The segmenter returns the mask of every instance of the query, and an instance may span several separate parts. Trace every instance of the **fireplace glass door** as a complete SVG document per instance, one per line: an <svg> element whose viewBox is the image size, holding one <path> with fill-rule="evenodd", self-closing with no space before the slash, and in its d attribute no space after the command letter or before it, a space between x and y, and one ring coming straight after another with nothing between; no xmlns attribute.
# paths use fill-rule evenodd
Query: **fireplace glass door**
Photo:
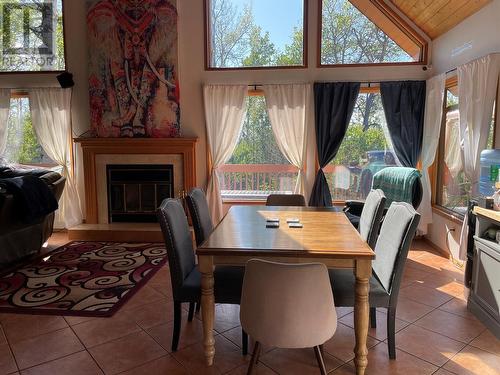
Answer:
<svg viewBox="0 0 500 375"><path fill-rule="evenodd" d="M136 164L132 165L107 165L108 209L109 222L157 222L156 209L164 199L173 197L173 165L143 165Z"/></svg>

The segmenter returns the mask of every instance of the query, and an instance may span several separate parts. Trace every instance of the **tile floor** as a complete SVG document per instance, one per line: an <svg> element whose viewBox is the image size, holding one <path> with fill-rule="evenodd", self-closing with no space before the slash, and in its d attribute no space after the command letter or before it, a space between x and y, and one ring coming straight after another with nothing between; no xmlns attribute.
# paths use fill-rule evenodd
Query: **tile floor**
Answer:
<svg viewBox="0 0 500 375"><path fill-rule="evenodd" d="M169 274L166 266L112 318L96 318L0 314L0 374L58 375L109 374L245 374L249 358L240 355L241 335L238 306L218 305L216 309L216 350L215 365L209 369L204 366L201 323L198 316L192 323L187 323L185 312L179 349L176 353L170 353L170 343L173 325L173 318ZM467 311L465 292L462 282L463 273L449 261L435 253L424 241L414 241L407 263L397 313L397 360L389 360L387 354L385 312L380 308L377 329L369 330L369 365L366 374L434 374L439 375L460 374L500 374L500 341L495 338ZM338 308L339 323L336 335L325 344L326 364L330 373L335 375L354 374L352 349L354 344L353 317L352 309ZM286 350L265 348L256 374L319 374L312 350ZM51 249L67 242L66 235L60 233L51 237Z"/></svg>

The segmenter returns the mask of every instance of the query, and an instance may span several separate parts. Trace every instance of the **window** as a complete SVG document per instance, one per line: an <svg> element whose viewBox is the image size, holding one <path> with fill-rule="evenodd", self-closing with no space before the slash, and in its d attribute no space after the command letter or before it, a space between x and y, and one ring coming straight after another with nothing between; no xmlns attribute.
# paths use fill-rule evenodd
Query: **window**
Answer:
<svg viewBox="0 0 500 375"><path fill-rule="evenodd" d="M11 99L7 135L7 145L4 158L7 163L34 165L42 165L51 166L56 164L46 155L38 141L32 125L28 97L16 96Z"/></svg>
<svg viewBox="0 0 500 375"><path fill-rule="evenodd" d="M220 168L219 179L223 199L248 200L264 199L271 193L292 193L296 184L298 173L297 168L291 165L282 154L276 143L269 119L264 96L247 96L247 112L240 137L234 152L228 163Z"/></svg>
<svg viewBox="0 0 500 375"><path fill-rule="evenodd" d="M62 0L47 0L43 1L33 0L13 1L4 1L0 3L0 21L1 35L0 58L0 72L28 72L61 71L65 70L64 33L63 26Z"/></svg>
<svg viewBox="0 0 500 375"><path fill-rule="evenodd" d="M445 101L446 99L438 156L438 172L436 202L437 205L459 215L463 215L467 209L467 203L470 197L470 183L465 176L463 153L460 145L459 122L460 116L458 106L458 85L447 87ZM488 136L487 147L489 149L493 148L495 123L493 114Z"/></svg>
<svg viewBox="0 0 500 375"><path fill-rule="evenodd" d="M397 17L393 13L382 1L338 0L322 0L320 16L321 28L319 66L338 65L396 63L419 63L425 60L424 52L426 42Z"/></svg>
<svg viewBox="0 0 500 375"><path fill-rule="evenodd" d="M205 0L206 20L206 69L258 68L271 67L302 67L306 65L305 45L307 40L306 29L306 0Z"/></svg>
<svg viewBox="0 0 500 375"><path fill-rule="evenodd" d="M324 170L329 185L333 200L341 201L346 200L364 200L371 189L373 175L385 167L396 165L396 158L391 146L387 142L385 119L380 94L372 92L359 94L351 120L342 143L335 158Z"/></svg>

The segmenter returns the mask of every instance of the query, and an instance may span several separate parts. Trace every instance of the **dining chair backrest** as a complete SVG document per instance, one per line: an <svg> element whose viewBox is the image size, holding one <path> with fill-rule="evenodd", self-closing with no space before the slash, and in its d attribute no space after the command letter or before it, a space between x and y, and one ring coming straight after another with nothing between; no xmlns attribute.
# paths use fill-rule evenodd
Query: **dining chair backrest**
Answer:
<svg viewBox="0 0 500 375"><path fill-rule="evenodd" d="M372 268L376 276L382 285L391 295L395 292L396 297L399 288L406 259L409 249L417 228L420 216L410 204L403 202L393 202L386 213L375 248L376 257L372 264Z"/></svg>
<svg viewBox="0 0 500 375"><path fill-rule="evenodd" d="M213 230L213 224L205 194L201 188L194 188L186 195L186 201L192 220L197 246L200 246L208 237Z"/></svg>
<svg viewBox="0 0 500 375"><path fill-rule="evenodd" d="M304 196L300 194L270 194L267 198L266 202L266 206L306 206L306 204Z"/></svg>
<svg viewBox="0 0 500 375"><path fill-rule="evenodd" d="M163 201L157 211L157 215L160 223L167 251L170 272L174 297L175 300L185 279L196 266L192 240L186 215L181 202L177 199L168 198Z"/></svg>
<svg viewBox="0 0 500 375"><path fill-rule="evenodd" d="M335 332L337 324L337 318L334 306L333 295L326 266L320 263L302 264L285 264L253 259L247 262L242 291L240 318L242 328L255 340L260 343L281 348L304 348L317 346L322 344L332 337Z"/></svg>
<svg viewBox="0 0 500 375"><path fill-rule="evenodd" d="M382 218L385 207L385 203L386 199L383 191L379 189L370 192L366 198L360 218L358 229L361 236L368 244L372 249L375 248L378 236Z"/></svg>

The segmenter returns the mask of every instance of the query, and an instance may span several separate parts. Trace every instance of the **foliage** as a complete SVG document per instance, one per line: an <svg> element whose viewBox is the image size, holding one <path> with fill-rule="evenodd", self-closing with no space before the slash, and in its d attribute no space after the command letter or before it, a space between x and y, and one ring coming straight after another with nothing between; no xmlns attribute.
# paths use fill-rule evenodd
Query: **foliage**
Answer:
<svg viewBox="0 0 500 375"><path fill-rule="evenodd" d="M393 41L380 29L347 0L323 0L323 8L322 38L321 42L322 46L321 63L329 64L368 63L402 61L412 61L410 56Z"/></svg>
<svg viewBox="0 0 500 375"><path fill-rule="evenodd" d="M211 52L212 66L217 67L222 67L233 66L245 58L246 52L246 45L253 26L253 17L251 8L246 5L241 13L230 0L211 0L211 22L210 26L211 34Z"/></svg>
<svg viewBox="0 0 500 375"><path fill-rule="evenodd" d="M251 30L249 38L249 44L250 50L248 56L243 59L242 65L246 67L253 66L270 66L275 65L276 55L276 49L274 45L271 41L269 36L269 32L265 32L262 36L262 29L258 26L254 26Z"/></svg>
<svg viewBox="0 0 500 375"><path fill-rule="evenodd" d="M10 116L8 124L6 158L8 162L27 164L42 163L49 160L46 156L38 142L32 125L28 100L25 98L11 99L11 107Z"/></svg>
<svg viewBox="0 0 500 375"><path fill-rule="evenodd" d="M288 162L281 153L276 143L272 130L267 111L264 97L260 96L252 96L247 98L247 112L238 144L229 162L231 164L288 164Z"/></svg>
<svg viewBox="0 0 500 375"><path fill-rule="evenodd" d="M334 161L335 164L350 165L359 165L361 159L365 157L366 151L375 150L382 150L386 149L386 142L385 137L379 126L372 126L365 130L363 128L363 124L351 124L348 128L341 146Z"/></svg>

